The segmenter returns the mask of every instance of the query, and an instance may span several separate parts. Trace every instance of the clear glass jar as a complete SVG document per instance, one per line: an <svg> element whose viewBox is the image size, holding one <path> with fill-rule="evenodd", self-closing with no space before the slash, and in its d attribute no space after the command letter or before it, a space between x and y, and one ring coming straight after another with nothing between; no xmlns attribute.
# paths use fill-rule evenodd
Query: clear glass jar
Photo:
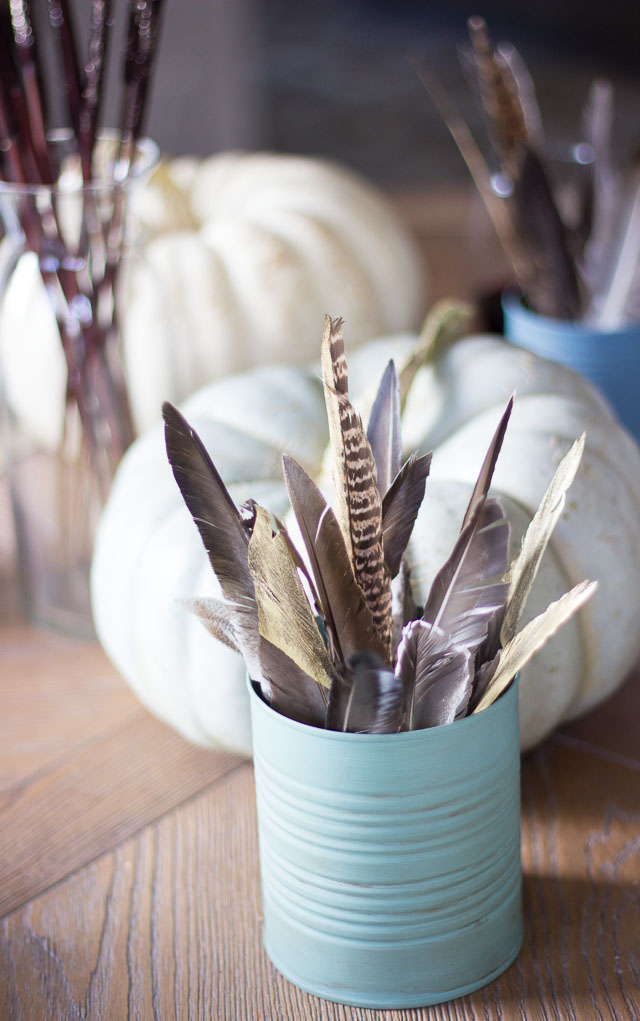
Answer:
<svg viewBox="0 0 640 1021"><path fill-rule="evenodd" d="M34 622L84 636L92 633L88 579L96 522L121 456L135 436L120 345L122 277L130 248L126 228L130 192L146 179L158 163L159 150L151 140L141 139L130 154L116 133L102 133L95 147L91 181L85 184L71 133L61 130L50 137L49 148L54 164L55 185L26 185L0 181L0 215L4 236L0 246L0 395L2 403L5 464L15 525L19 577L25 612Z"/></svg>

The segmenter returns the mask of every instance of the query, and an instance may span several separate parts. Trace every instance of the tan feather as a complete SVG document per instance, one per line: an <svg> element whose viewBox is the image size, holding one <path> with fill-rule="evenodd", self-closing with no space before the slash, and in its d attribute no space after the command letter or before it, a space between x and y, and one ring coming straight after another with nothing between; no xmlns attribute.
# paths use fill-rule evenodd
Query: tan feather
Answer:
<svg viewBox="0 0 640 1021"><path fill-rule="evenodd" d="M520 552L510 566L508 578L510 585L505 615L501 630L501 642L504 647L514 636L528 596L538 571L541 560L565 504L565 495L575 476L583 454L585 443L585 433L575 442L560 463L534 517L531 521L523 538Z"/></svg>
<svg viewBox="0 0 640 1021"><path fill-rule="evenodd" d="M570 617L589 600L597 588L597 581L583 581L548 606L545 611L532 620L497 654L495 662L496 667L484 693L474 710L475 714L491 705L508 686L516 675Z"/></svg>
<svg viewBox="0 0 640 1021"><path fill-rule="evenodd" d="M248 550L248 563L254 583L260 635L286 654L304 673L326 688L330 688L333 672L333 668L321 635L306 597L287 541L281 532L273 533L268 512L256 504L256 519Z"/></svg>

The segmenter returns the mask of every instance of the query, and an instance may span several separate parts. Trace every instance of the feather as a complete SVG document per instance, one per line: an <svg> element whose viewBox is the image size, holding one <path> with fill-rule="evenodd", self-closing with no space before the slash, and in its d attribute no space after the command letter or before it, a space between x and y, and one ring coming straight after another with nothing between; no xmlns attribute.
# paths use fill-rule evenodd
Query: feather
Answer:
<svg viewBox="0 0 640 1021"><path fill-rule="evenodd" d="M367 432L367 438L371 447L377 470L377 485L382 500L401 468L402 459L401 415L399 381L394 361L390 361L384 373L371 411Z"/></svg>
<svg viewBox="0 0 640 1021"><path fill-rule="evenodd" d="M515 97L519 105L527 139L538 151L542 151L544 147L544 134L541 114L536 96L534 83L529 71L522 57L516 48L510 43L500 42L495 49L494 56L507 86Z"/></svg>
<svg viewBox="0 0 640 1021"><path fill-rule="evenodd" d="M577 319L580 313L581 298L576 267L570 253L567 232L559 214L545 170L539 157L530 146L524 146L519 153L518 169L513 178L513 192L512 196L514 228L524 243L528 252L529 274L527 279L518 281L531 307L540 314L562 319Z"/></svg>
<svg viewBox="0 0 640 1021"><path fill-rule="evenodd" d="M263 674L269 683L270 691L267 701L277 712L299 722L318 727L324 727L328 694L319 684L308 675L291 659L277 647L261 636L259 648Z"/></svg>
<svg viewBox="0 0 640 1021"><path fill-rule="evenodd" d="M627 319L629 307L640 285L640 159L636 159L623 186L620 207L615 218L616 228L610 248L606 275L601 293L594 297L595 313L591 319L600 329L614 329Z"/></svg>
<svg viewBox="0 0 640 1021"><path fill-rule="evenodd" d="M506 570L508 558L509 525L498 502L493 499L487 499L477 507L470 521L463 529L449 558L435 577L425 604L423 619L444 631L454 643L475 652L487 636L489 620L505 605L508 592L508 585L492 580L502 576Z"/></svg>
<svg viewBox="0 0 640 1021"><path fill-rule="evenodd" d="M513 176L512 166L514 154L519 150L520 146L528 141L528 132L518 92L510 70L505 76L505 65L497 60L493 50L484 19L476 16L469 19L467 24L472 46L480 94L488 128L494 148L508 176Z"/></svg>
<svg viewBox="0 0 640 1021"><path fill-rule="evenodd" d="M502 445L513 407L514 399L512 394L491 441L477 480L463 520L462 528L466 527L475 513L477 508L484 500L488 493L497 461Z"/></svg>
<svg viewBox="0 0 640 1021"><path fill-rule="evenodd" d="M323 384L329 431L330 445L333 457L332 463L335 513L342 532L350 559L353 560L349 512L344 480L345 469L344 464L342 416L341 397L348 398L348 376L342 331L342 320L326 316L324 332L321 345L321 360Z"/></svg>
<svg viewBox="0 0 640 1021"><path fill-rule="evenodd" d="M464 713L471 691L472 656L468 650L454 644L440 628L424 621L417 620L406 624L398 650L396 672L401 679L404 694L403 707L403 729L416 730L450 723Z"/></svg>
<svg viewBox="0 0 640 1021"><path fill-rule="evenodd" d="M378 657L368 651L351 656L332 683L327 713L327 729L361 733L393 733L399 730L402 719L403 688L401 680L394 672L387 669Z"/></svg>
<svg viewBox="0 0 640 1021"><path fill-rule="evenodd" d="M319 608L324 621L330 652L334 662L345 661L355 653L368 650L384 655L385 651L379 640L372 616L363 593L355 578L342 533L334 513L313 481L295 460L286 455L283 459L284 476L290 500L309 558L319 600Z"/></svg>
<svg viewBox="0 0 640 1021"><path fill-rule="evenodd" d="M581 277L590 296L589 305L585 312L585 322L592 319L602 299L602 291L613 241L616 216L615 212L617 199L617 176L613 170L611 154L611 142L613 115L613 88L609 81L597 79L592 83L584 113L584 137L590 142L592 153L590 188L590 207L588 220L589 234L585 244L580 269Z"/></svg>
<svg viewBox="0 0 640 1021"><path fill-rule="evenodd" d="M225 598L234 608L238 641L251 676L258 681L261 676L258 650L259 642L258 620L254 586L248 564L249 532L199 437L176 408L167 402L163 406L167 454L177 483L187 506L194 520Z"/></svg>
<svg viewBox="0 0 640 1021"><path fill-rule="evenodd" d="M340 321L329 321L322 341L322 363L324 388L329 424L330 438L334 461L334 478L336 486L336 515L343 532L356 579L364 594L385 652L385 662L391 661L391 599L389 571L385 562L382 544L382 513L374 458L360 419L349 401L346 364Z"/></svg>
<svg viewBox="0 0 640 1021"><path fill-rule="evenodd" d="M398 571L391 583L392 601L392 648L397 649L402 637L402 631L406 624L418 616L418 609L412 594L411 581L411 572L407 560L403 558Z"/></svg>
<svg viewBox="0 0 640 1021"><path fill-rule="evenodd" d="M531 283L535 284L535 266L532 261L532 254L526 241L519 234L513 201L513 189L510 183L506 195L499 194L494 188L492 175L486 161L467 124L434 75L418 64L416 71L434 106L442 118L461 155L465 162L488 213L502 247L511 264L517 281L523 293L528 295ZM401 376L401 394L405 393Z"/></svg>
<svg viewBox="0 0 640 1021"><path fill-rule="evenodd" d="M474 52L482 101L492 143L512 188L508 201L512 208L513 225L528 253L526 277L518 276L519 283L533 308L542 314L569 319L577 317L580 307L580 297L576 269L570 254L566 229L560 218L544 169L536 152L536 145L529 135L519 93L509 67L494 54L483 18L474 17L467 22Z"/></svg>
<svg viewBox="0 0 640 1021"><path fill-rule="evenodd" d="M238 636L237 631L236 617L233 606L221 600L205 597L197 597L195 598L186 598L179 600L185 609L195 615L215 638L234 651L241 653L241 640Z"/></svg>
<svg viewBox="0 0 640 1021"><path fill-rule="evenodd" d="M291 659L301 671L326 688L330 687L333 668L321 635L303 589L289 546L282 532L273 533L269 516L266 510L257 505L256 520L248 548L248 565L254 582L260 635Z"/></svg>
<svg viewBox="0 0 640 1021"><path fill-rule="evenodd" d="M510 566L509 573L509 592L504 620L501 629L501 642L504 647L515 634L525 603L534 581L542 558L565 503L565 495L575 476L583 454L585 443L585 433L575 442L560 463L534 517L531 521L524 536L519 554Z"/></svg>
<svg viewBox="0 0 640 1021"><path fill-rule="evenodd" d="M275 710L302 723L323 727L326 709L326 700L319 685L301 670L291 659L261 636L259 646L262 674L269 684L268 700ZM241 643L236 632L236 617L232 606L214 598L194 598L180 600L186 609L195 614L214 637L236 652L241 653Z"/></svg>
<svg viewBox="0 0 640 1021"><path fill-rule="evenodd" d="M501 632L506 610L506 602L508 598L509 588L507 583L504 599L496 609L494 613L490 615L487 621L487 634L477 650L475 662L476 664L473 681L473 691L472 700L477 697L482 684L483 671L485 666L494 659L501 646Z"/></svg>
<svg viewBox="0 0 640 1021"><path fill-rule="evenodd" d="M386 565L392 579L397 574L414 526L416 518L424 497L426 481L430 469L432 453L419 456L413 454L401 468L387 492L382 502L382 543Z"/></svg>
<svg viewBox="0 0 640 1021"><path fill-rule="evenodd" d="M491 667L492 675L484 693L473 711L479 712L491 705L508 686L516 675L570 617L574 615L591 597L597 589L597 581L583 581L548 606L545 611L531 621L500 651Z"/></svg>

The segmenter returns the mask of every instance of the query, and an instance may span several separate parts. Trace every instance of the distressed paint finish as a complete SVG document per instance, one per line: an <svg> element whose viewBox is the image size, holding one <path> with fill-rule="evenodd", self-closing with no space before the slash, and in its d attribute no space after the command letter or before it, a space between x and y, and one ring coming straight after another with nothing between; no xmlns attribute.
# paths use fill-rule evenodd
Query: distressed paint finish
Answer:
<svg viewBox="0 0 640 1021"><path fill-rule="evenodd" d="M251 691L258 821L267 953L283 974L307 991L331 1000L365 1007L396 1008L434 1004L460 996L493 980L512 963L521 946L520 792L517 684L485 712L447 726L399 734L371 735L338 733L300 725L274 712Z"/></svg>

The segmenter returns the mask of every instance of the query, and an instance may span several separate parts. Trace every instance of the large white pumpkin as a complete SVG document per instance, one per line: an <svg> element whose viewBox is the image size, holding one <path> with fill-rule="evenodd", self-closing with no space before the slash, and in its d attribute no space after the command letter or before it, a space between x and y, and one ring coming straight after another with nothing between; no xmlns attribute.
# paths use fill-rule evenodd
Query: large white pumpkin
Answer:
<svg viewBox="0 0 640 1021"><path fill-rule="evenodd" d="M340 311L348 324L351 347L381 332L416 328L425 312L426 273L411 235L381 194L362 178L337 165L315 159L285 155L226 153L202 160L187 158L162 163L147 185L132 195L134 235L140 238L123 270L120 291L124 357L136 427L141 433L158 419L162 399L178 402L210 380L255 365L276 362L305 364L316 354L318 325L327 310ZM12 276L0 313L0 348L7 402L38 441L55 446L62 429L66 372L59 336L33 252L24 254Z"/></svg>
<svg viewBox="0 0 640 1021"><path fill-rule="evenodd" d="M407 403L404 424L407 450L435 448L431 475L410 548L419 601L453 545L488 442L509 395L517 388L516 404L494 479L493 492L501 498L512 527L514 552L560 459L577 436L588 431L585 455L527 605L527 620L578 581L597 578L601 587L587 607L560 632L523 672L520 689L522 747L531 747L561 721L594 706L621 682L640 654L637 619L640 608L640 451L593 388L571 372L488 336L459 342L418 373ZM179 598L216 593L215 582L196 530L178 492L165 456L162 432L158 426L137 442L125 457L101 522L93 568L93 607L97 631L106 650L145 705L194 741L250 752L244 665L239 657L218 644L180 603ZM208 385L183 405L184 413L199 432L236 499L252 496L281 514L287 502L281 479L279 452L286 449L313 474L320 475L327 434L323 396L317 373L275 366ZM391 355L400 363L413 344L408 337L379 340L350 356L351 393L366 400Z"/></svg>

